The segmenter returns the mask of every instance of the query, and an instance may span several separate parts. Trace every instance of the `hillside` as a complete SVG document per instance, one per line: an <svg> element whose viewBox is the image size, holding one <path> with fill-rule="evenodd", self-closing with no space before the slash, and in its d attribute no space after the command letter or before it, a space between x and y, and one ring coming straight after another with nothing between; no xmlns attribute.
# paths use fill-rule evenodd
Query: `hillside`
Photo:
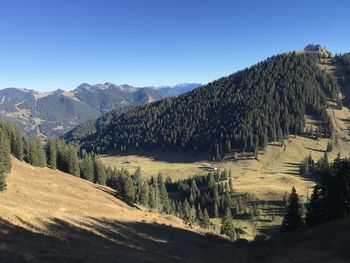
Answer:
<svg viewBox="0 0 350 263"><path fill-rule="evenodd" d="M117 85L109 83L92 85L84 83L72 91L67 91L59 90L52 92L41 93L33 90L10 88L0 90L0 116L4 117L13 121L27 134L33 136L40 134L47 136L59 136L75 127L79 124L88 120L97 118L115 108L119 108L128 105L138 105L156 101L169 96L176 96L200 86L200 84L187 84L157 88L153 87L146 87L140 88L127 85Z"/></svg>
<svg viewBox="0 0 350 263"><path fill-rule="evenodd" d="M13 262L13 260L32 262L51 260L55 262L69 261L100 262L111 262L117 259L126 262L143 262L166 261L175 262L185 260L187 255L204 262L214 259L218 260L222 257L219 252L209 255L205 250L211 246L221 246L222 242L211 242L208 238L185 226L180 219L172 216L166 216L129 206L115 196L115 191L107 187L93 184L86 181L64 173L46 168L34 168L13 158L13 169L7 180L8 190L0 195L0 218L1 244L0 248L1 262Z"/></svg>
<svg viewBox="0 0 350 263"><path fill-rule="evenodd" d="M206 236L194 229L190 229L175 217L163 215L128 206L114 195L114 191L107 187L96 185L70 175L44 168L34 168L13 158L13 169L8 178L8 190L0 195L0 221L1 243L0 250L1 262L106 262L258 262L347 262L350 258L345 244L349 243L349 218L322 225L314 229L302 231L286 236L279 236L271 241L244 243L246 242L231 243L226 240L212 236Z"/></svg>
<svg viewBox="0 0 350 263"><path fill-rule="evenodd" d="M321 70L318 64L319 58L317 53L289 53L272 57L252 67L215 81L191 92L175 98L166 99L147 105L134 108L120 114L112 114L111 121L92 134L85 136L75 135L84 149L105 152L112 150L147 149L162 149L194 152L195 154L208 151L213 158L222 159L225 155L235 151L254 152L264 148L268 141L282 140L290 134L303 134L305 130L305 116L309 115L319 121L320 136L329 138L332 128L329 117L326 112L327 98L336 99L339 89L336 80L329 74Z"/></svg>

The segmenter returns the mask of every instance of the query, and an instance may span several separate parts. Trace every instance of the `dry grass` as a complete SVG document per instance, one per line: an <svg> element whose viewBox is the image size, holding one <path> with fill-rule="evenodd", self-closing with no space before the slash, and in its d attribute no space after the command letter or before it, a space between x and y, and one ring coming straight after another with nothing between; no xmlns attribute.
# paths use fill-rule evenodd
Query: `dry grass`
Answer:
<svg viewBox="0 0 350 263"><path fill-rule="evenodd" d="M337 262L342 263L349 262L350 256L346 246L349 242L349 222L348 218L309 230L299 232L289 236L281 236L272 241L256 242L249 243L243 242L233 243L213 235L205 236L195 230L187 228L179 219L171 216L165 216L130 207L112 195L113 191L107 187L101 187L67 174L45 168L35 168L13 159L13 170L8 178L8 190L0 195L0 256L1 262L248 262ZM236 225L254 231L254 227L243 221L235 221Z"/></svg>
<svg viewBox="0 0 350 263"><path fill-rule="evenodd" d="M215 165L222 169L231 170L235 179L234 182L235 186L238 191L249 192L262 199L280 199L286 190L288 193L293 185L303 193L306 193L306 188L313 183L298 176L298 165L305 156L312 154L313 158L317 159L324 155L328 140L326 139L319 141L302 137L291 138L286 141L286 148L285 150L277 144L270 144L267 148L264 154L260 155L259 161L254 159L233 161L214 162ZM172 153L156 151L152 152L143 152L139 154L134 153L125 155L105 155L100 157L105 164L129 170L132 174L139 165L142 171L143 176L147 177L154 176L159 172L174 179L187 178L196 174L206 174L207 172L199 168L201 164L209 161L201 156L194 159L190 154ZM337 147L330 157L335 158ZM167 159L163 158L160 156L166 156ZM345 153L345 149L341 151ZM340 148L344 147L341 144ZM132 163L125 163L128 161Z"/></svg>
<svg viewBox="0 0 350 263"><path fill-rule="evenodd" d="M150 212L140 208L129 206L114 196L114 191L107 187L100 186L64 173L46 168L34 168L13 158L13 168L11 174L7 177L8 188L6 192L0 194L0 233L2 237L0 248L1 262L26 261L44 261L65 262L69 261L90 262L111 262L120 257L122 262L173 262L188 261L184 256L191 253L194 260L206 262L205 255L210 240L195 229L191 229L179 219L173 216ZM221 255L217 253L206 255L211 260L221 260ZM227 241L212 241L213 246L230 245Z"/></svg>
<svg viewBox="0 0 350 263"><path fill-rule="evenodd" d="M301 195L306 197L307 189L314 183L299 176L299 165L303 158L311 154L314 159L317 160L324 155L329 139L316 140L298 136L292 136L285 141L286 147L285 149L277 143L273 143L269 144L264 154L260 154L259 161L253 159L233 161L213 162L218 167L224 169L231 170L235 178L234 184L237 190L251 193L264 200L280 200L285 192L290 190L294 185ZM189 177L198 174L206 174L207 172L199 168L201 164L208 161L208 154L194 157L191 153L182 153L155 151L150 152L142 151L134 151L124 154L102 155L101 158L104 163L118 168L123 168L128 170L132 173L140 166L144 177L156 176L160 172L165 176L169 176L175 180ZM333 160L339 152L343 156L349 155L350 149L350 136L348 135L350 126L350 112L348 108L344 107L340 110L335 109L330 101L330 106L327 111L332 118L333 124L335 131L333 140L334 148L333 152L329 153L329 159ZM315 127L319 124L309 116L306 121L307 125Z"/></svg>

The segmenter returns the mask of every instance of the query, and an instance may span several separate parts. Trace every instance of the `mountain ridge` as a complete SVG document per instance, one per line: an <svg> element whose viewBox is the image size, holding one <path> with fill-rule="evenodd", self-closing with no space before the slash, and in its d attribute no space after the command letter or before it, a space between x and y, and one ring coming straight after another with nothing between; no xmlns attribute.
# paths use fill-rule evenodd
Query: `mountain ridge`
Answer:
<svg viewBox="0 0 350 263"><path fill-rule="evenodd" d="M123 107L129 105L138 105L155 101L170 96L176 96L182 93L200 86L200 84L190 84L175 88L170 93L171 87L167 87L167 92L160 89L149 87L134 87L126 84L122 85L117 85L112 83L96 84L92 85L85 83L81 83L78 87L71 91L67 91L59 89L47 92L41 92L34 90L19 88L7 88L0 90L0 116L13 121L19 126L28 134L32 136L39 134L45 136L59 136L75 127L79 124L90 119L95 119L107 112L115 108Z"/></svg>
<svg viewBox="0 0 350 263"><path fill-rule="evenodd" d="M329 137L332 129L326 110L327 98L336 99L339 89L336 81L332 76L321 70L317 63L320 59L319 54L312 52L293 52L273 56L251 67L214 81L193 91L174 98L161 100L145 106L136 107L119 115L115 114L110 118L111 122L104 126L94 134L86 137L78 141L84 149L104 152L110 150L120 150L124 151L129 148L188 150L198 152L209 150L215 158L220 158L234 149L258 153L260 149L264 149L267 140L280 141L290 134L304 134L305 124L304 118L306 113L314 115L321 120L320 128L322 136Z"/></svg>

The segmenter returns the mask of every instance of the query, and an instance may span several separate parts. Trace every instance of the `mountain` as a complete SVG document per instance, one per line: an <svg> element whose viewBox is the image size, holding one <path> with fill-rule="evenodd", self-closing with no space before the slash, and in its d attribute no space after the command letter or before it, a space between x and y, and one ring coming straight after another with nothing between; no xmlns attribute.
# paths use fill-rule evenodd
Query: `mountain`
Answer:
<svg viewBox="0 0 350 263"><path fill-rule="evenodd" d="M235 150L253 152L258 153L258 149L264 149L268 141L281 141L290 134L303 134L307 128L304 123L306 115L311 116L319 123L317 130L318 136L329 137L332 131L332 125L326 112L327 100L332 100L339 104L339 86L335 77L321 69L319 52L291 52L272 57L249 68L220 79L187 93L174 98L168 98L146 105L135 107L123 113L111 113L107 121L103 121L103 117L97 121L105 124L96 128L96 132L83 136L73 131L77 142L85 149L104 152L112 150L125 150L137 148L150 149L162 149L199 152L210 151L212 156L217 159Z"/></svg>
<svg viewBox="0 0 350 263"><path fill-rule="evenodd" d="M0 116L12 120L19 126L29 135L34 136L37 134L41 134L45 136L59 136L74 128L79 124L90 119L95 119L115 108L123 107L129 105L138 105L156 101L169 96L175 96L193 89L199 86L199 84L184 84L171 87L164 87L160 88L148 87L139 88L128 85L117 85L110 83L92 85L84 83L72 91L57 90L52 92L41 93L33 90L12 88L7 88L0 91Z"/></svg>
<svg viewBox="0 0 350 263"><path fill-rule="evenodd" d="M192 91L192 90L201 86L201 84L195 83L183 83L185 84L180 84L173 86L161 86L157 88L156 89L169 96L176 96L181 94L184 93Z"/></svg>

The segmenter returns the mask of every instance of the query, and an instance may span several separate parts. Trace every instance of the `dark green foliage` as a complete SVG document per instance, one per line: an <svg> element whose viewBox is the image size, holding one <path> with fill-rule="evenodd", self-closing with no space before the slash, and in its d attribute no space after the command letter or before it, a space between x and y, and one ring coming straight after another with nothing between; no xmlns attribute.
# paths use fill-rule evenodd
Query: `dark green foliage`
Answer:
<svg viewBox="0 0 350 263"><path fill-rule="evenodd" d="M171 208L168 193L166 189L165 184L163 180L162 176L159 172L158 176L159 192L159 193L161 209L161 212L168 213L170 213Z"/></svg>
<svg viewBox="0 0 350 263"><path fill-rule="evenodd" d="M92 182L94 181L94 165L93 158L91 154L85 154L85 155L80 165L81 177L82 178Z"/></svg>
<svg viewBox="0 0 350 263"><path fill-rule="evenodd" d="M47 162L50 168L52 169L56 169L57 167L57 147L56 140L49 138L47 144L46 143L46 148Z"/></svg>
<svg viewBox="0 0 350 263"><path fill-rule="evenodd" d="M146 207L149 205L149 191L150 193L149 184L147 182L143 182L143 185L142 183L139 199L140 204L141 204Z"/></svg>
<svg viewBox="0 0 350 263"><path fill-rule="evenodd" d="M29 140L28 146L29 145L28 159L30 164L34 166L39 166L38 150L36 146L36 141L34 140Z"/></svg>
<svg viewBox="0 0 350 263"><path fill-rule="evenodd" d="M46 155L43 144L40 139L41 138L37 138L33 140L29 140L29 154L28 159L30 164L37 167L45 167L46 165Z"/></svg>
<svg viewBox="0 0 350 263"><path fill-rule="evenodd" d="M1 127L0 128L0 175L1 173L3 177L5 173L9 173L11 170L11 164L10 147L10 143L6 133L3 131Z"/></svg>
<svg viewBox="0 0 350 263"><path fill-rule="evenodd" d="M312 226L316 225L320 223L339 218L348 215L350 211L350 159L346 158L341 159L339 153L338 156L333 163L325 165L320 165L317 170L317 183L314 189L308 208L306 219L307 225Z"/></svg>
<svg viewBox="0 0 350 263"><path fill-rule="evenodd" d="M296 189L293 187L290 194L289 199L287 210L283 220L282 225L281 231L285 232L289 232L295 230L303 225L300 212L300 207L298 194L296 193Z"/></svg>
<svg viewBox="0 0 350 263"><path fill-rule="evenodd" d="M21 161L23 160L24 156L24 145L23 136L19 130L19 129L11 125L12 126L10 130L10 136L11 152L15 157Z"/></svg>
<svg viewBox="0 0 350 263"><path fill-rule="evenodd" d="M80 177L80 164L77 149L74 145L68 145L68 173L69 173L78 177ZM102 184L105 184L106 178L106 176L105 175L103 181L104 183Z"/></svg>
<svg viewBox="0 0 350 263"><path fill-rule="evenodd" d="M127 176L125 181L124 184L124 194L123 194L126 200L131 201L129 202L134 202L135 200L135 190L133 182L131 177L129 176Z"/></svg>
<svg viewBox="0 0 350 263"><path fill-rule="evenodd" d="M306 219L306 225L309 226L314 226L322 222L322 218L324 218L321 201L320 194L321 194L320 191L321 190L319 185L316 185L314 188L311 198L310 202L309 202L307 214Z"/></svg>
<svg viewBox="0 0 350 263"><path fill-rule="evenodd" d="M105 185L107 180L106 168L105 167L102 163L98 158L97 156L94 156L93 160L94 172L94 183L101 184L101 185Z"/></svg>
<svg viewBox="0 0 350 263"><path fill-rule="evenodd" d="M37 137L37 138L33 140L29 140L29 161L31 165L39 167L45 167L46 165L46 155L45 150L43 144L40 139L40 138Z"/></svg>
<svg viewBox="0 0 350 263"><path fill-rule="evenodd" d="M290 134L302 134L304 127L304 117L305 113L319 116L323 120L322 135L330 135L331 124L325 110L326 106L326 96L333 97L338 93L338 87L317 65L317 57L310 54L299 54L292 53L273 57L250 68L210 83L206 86L175 98L165 99L155 103L144 106L132 108L126 112L112 118L109 124L97 130L96 134L80 139L83 148L96 151L97 145L101 151L117 149L124 150L141 147L148 149L160 148L175 150L189 150L197 152L211 150L212 156L219 158L233 148L243 148L254 153L254 139L256 151L258 145L265 146L268 137L274 141L276 136L282 142Z"/></svg>
<svg viewBox="0 0 350 263"><path fill-rule="evenodd" d="M7 186L6 181L6 175L2 172L0 172L0 192L1 192L5 191Z"/></svg>
<svg viewBox="0 0 350 263"><path fill-rule="evenodd" d="M233 222L231 212L229 208L228 207L225 211L225 213L222 219L221 226L221 234L223 234L227 236L232 240L234 240L238 237L237 236Z"/></svg>
<svg viewBox="0 0 350 263"><path fill-rule="evenodd" d="M210 225L210 220L208 212L206 208L204 208L203 213L203 219L201 223L201 226L205 228L208 228Z"/></svg>

